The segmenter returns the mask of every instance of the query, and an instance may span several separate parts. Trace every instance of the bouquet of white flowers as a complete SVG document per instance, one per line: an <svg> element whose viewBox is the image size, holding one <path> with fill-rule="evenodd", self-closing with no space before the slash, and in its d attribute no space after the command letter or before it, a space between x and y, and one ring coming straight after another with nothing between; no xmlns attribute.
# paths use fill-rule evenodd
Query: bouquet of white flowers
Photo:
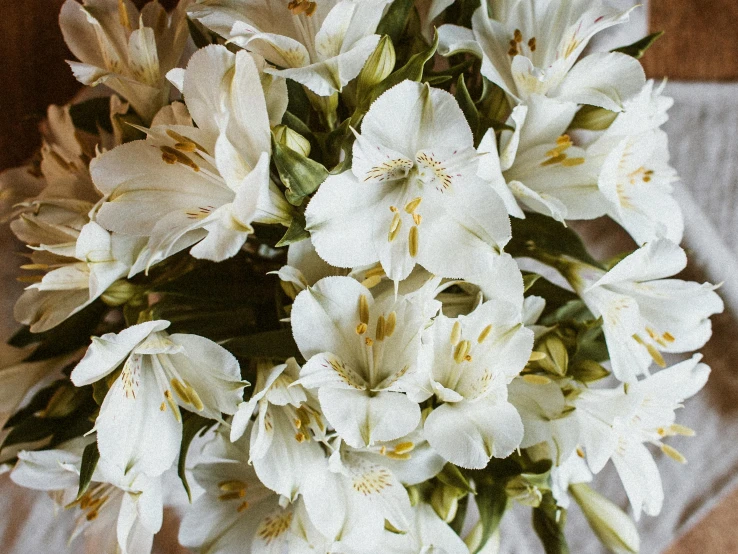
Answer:
<svg viewBox="0 0 738 554"><path fill-rule="evenodd" d="M671 195L675 180L662 125L672 101L645 77L639 60L658 34L608 53L587 50L592 35L628 20L628 14L596 0L184 0L172 12L151 1L140 11L128 0L66 0L59 17L78 81L99 89L67 107L50 107L43 146L33 164L1 175L3 213L16 236L29 247L25 290L14 309L23 326L3 352L0 378L1 457L19 486L51 491L56 502L77 514L77 531L96 552L149 553L172 481L191 495L178 531L180 544L201 553L492 553L499 547L501 517L514 502L531 507L533 527L548 554L569 552L564 527L571 498L580 506L596 534L614 553L639 551L638 533L629 516L586 484L612 460L636 517L659 514L665 496L649 444L680 463L685 460L667 439L693 432L675 421L675 409L704 386L710 370L698 355L676 357L702 347L711 336L710 316L724 309L712 286L673 278L686 266L681 210ZM605 262L592 257L568 222L608 216L631 234L637 249Z"/></svg>

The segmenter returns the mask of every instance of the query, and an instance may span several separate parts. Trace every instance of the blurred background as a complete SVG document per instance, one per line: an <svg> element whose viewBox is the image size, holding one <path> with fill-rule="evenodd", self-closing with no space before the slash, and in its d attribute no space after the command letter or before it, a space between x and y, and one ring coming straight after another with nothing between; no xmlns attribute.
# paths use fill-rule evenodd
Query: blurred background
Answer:
<svg viewBox="0 0 738 554"><path fill-rule="evenodd" d="M710 554L738 552L738 281L738 109L738 2L734 0L647 0L634 12L632 24L611 30L593 46L600 50L629 44L656 30L667 32L642 60L650 79L670 78L665 92L676 99L667 128L673 163L683 179L677 195L686 213L685 246L693 256L689 279L725 282L721 292L726 301L726 313L714 319L714 338L704 351L706 361L714 370L705 392L688 404L681 416L682 422L698 431L698 436L675 445L690 461L686 467L658 458L667 497L661 517L641 519L642 553L690 554L699 551ZM0 0L0 163L0 170L20 165L40 146L39 126L50 103L65 104L80 88L64 60L71 58L58 28L57 15L64 0ZM65 544L63 513L54 528L42 523L52 517L51 503L33 505L30 490L11 497L7 476L0 476L0 552L17 540L34 534L41 553L54 544ZM4 340L13 332L12 303L22 289L15 279L19 258L12 253L18 249L4 228L0 232L0 340ZM540 553L541 547L529 530L529 512L521 511L507 515L503 526L504 552L520 554ZM568 533L572 553L600 552L585 523L573 513ZM621 238L605 220L586 224L584 230L602 250L617 249ZM597 485L610 498L625 502L619 483L612 473L603 472ZM176 523L170 517L169 528L157 541L156 552L176 553ZM617 5L637 4L632 0L612 0ZM169 7L177 1L160 0Z"/></svg>

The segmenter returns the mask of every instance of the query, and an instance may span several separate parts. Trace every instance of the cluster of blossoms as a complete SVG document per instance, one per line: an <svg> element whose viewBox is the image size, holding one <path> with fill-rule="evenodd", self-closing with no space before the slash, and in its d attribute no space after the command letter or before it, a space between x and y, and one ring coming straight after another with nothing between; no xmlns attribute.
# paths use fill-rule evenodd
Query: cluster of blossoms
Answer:
<svg viewBox="0 0 738 554"><path fill-rule="evenodd" d="M40 155L31 165L0 175L3 211L17 237L30 248L30 285L16 303L15 316L24 325L8 346L0 371L1 458L17 485L56 492L53 498L76 515L76 531L100 551L147 554L160 527L170 474L176 472L191 498L183 512L178 541L197 553L495 552L501 515L514 501L528 506L547 552L568 552L563 527L572 497L605 545L617 552L637 552L639 538L628 515L586 485L611 460L623 483L635 517L658 514L665 499L650 444L678 462L685 459L666 439L693 432L675 421L676 408L702 388L710 371L699 357L667 357L700 349L711 336L710 316L724 309L712 286L672 278L686 266L681 213L671 194L675 180L662 125L672 101L647 80L638 60L655 37L612 52L586 52L593 34L628 20L628 13L591 0L308 0L182 0L172 12L151 1L140 12L127 0L66 0L59 17L77 79L89 86L106 85L108 94L50 110ZM567 222L608 216L633 236L635 251L605 263L592 258ZM558 277L557 284L530 270L532 261Z"/></svg>

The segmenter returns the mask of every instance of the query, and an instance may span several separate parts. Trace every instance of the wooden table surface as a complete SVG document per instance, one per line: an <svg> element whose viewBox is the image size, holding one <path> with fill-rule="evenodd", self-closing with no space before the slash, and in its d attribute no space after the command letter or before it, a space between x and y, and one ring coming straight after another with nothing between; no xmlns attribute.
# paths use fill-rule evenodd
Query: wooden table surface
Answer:
<svg viewBox="0 0 738 554"><path fill-rule="evenodd" d="M58 29L57 15L64 0L0 0L0 71L2 87L0 94L0 169L21 164L40 145L37 127L50 103L62 104L68 101L79 88L64 60L70 57ZM651 30L666 30L667 34L648 54L643 62L650 77L669 77L674 80L712 81L738 81L738 0L652 0L650 7ZM668 554L727 553L738 552L738 490L730 495L682 539L668 550ZM8 335L7 308L0 315L0 338ZM10 237L0 231L0 249L11 248ZM10 295L7 283L0 292L3 297Z"/></svg>

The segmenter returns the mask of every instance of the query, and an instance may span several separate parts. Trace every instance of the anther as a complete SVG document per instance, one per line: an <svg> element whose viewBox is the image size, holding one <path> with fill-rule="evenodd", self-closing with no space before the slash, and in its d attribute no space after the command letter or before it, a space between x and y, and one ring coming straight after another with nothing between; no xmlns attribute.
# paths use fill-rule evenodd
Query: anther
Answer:
<svg viewBox="0 0 738 554"><path fill-rule="evenodd" d="M687 462L686 458L682 454L672 447L663 443L660 447L663 453L672 459L678 462L683 464Z"/></svg>
<svg viewBox="0 0 738 554"><path fill-rule="evenodd" d="M416 257L418 253L419 246L419 242L418 227L414 226L410 229L409 236L409 240L408 245L409 249L409 253L412 257Z"/></svg>
<svg viewBox="0 0 738 554"><path fill-rule="evenodd" d="M363 323L359 323L356 328L356 332L358 335L362 335L366 332L368 328L367 324Z"/></svg>
<svg viewBox="0 0 738 554"><path fill-rule="evenodd" d="M462 329L460 322L456 321L453 326L450 337L450 341L453 346L457 345L461 339Z"/></svg>
<svg viewBox="0 0 738 554"><path fill-rule="evenodd" d="M383 341L385 337L385 326L386 322L384 316L380 316L377 321L375 336L377 341Z"/></svg>
<svg viewBox="0 0 738 554"><path fill-rule="evenodd" d="M482 343L487 339L491 332L493 328L494 327L490 324L491 325L486 326L481 332L478 338L478 343Z"/></svg>
<svg viewBox="0 0 738 554"><path fill-rule="evenodd" d="M368 324L369 320L369 306L367 296L362 294L359 299L359 318L361 323Z"/></svg>
<svg viewBox="0 0 738 554"><path fill-rule="evenodd" d="M460 363L465 360L465 358L470 350L471 344L468 340L464 340L459 342L455 349L454 354L454 359L456 363Z"/></svg>
<svg viewBox="0 0 738 554"><path fill-rule="evenodd" d="M422 200L421 196L416 198L409 202L408 203L405 207L405 211L409 214L413 214L414 212L420 204Z"/></svg>
<svg viewBox="0 0 738 554"><path fill-rule="evenodd" d="M545 385L551 383L551 379L547 377L540 375L532 374L528 374L521 377L526 383L536 385Z"/></svg>
<svg viewBox="0 0 738 554"><path fill-rule="evenodd" d="M388 316L386 321L385 330L385 335L387 338L391 337L395 330L396 324L397 319L396 312L392 311Z"/></svg>

